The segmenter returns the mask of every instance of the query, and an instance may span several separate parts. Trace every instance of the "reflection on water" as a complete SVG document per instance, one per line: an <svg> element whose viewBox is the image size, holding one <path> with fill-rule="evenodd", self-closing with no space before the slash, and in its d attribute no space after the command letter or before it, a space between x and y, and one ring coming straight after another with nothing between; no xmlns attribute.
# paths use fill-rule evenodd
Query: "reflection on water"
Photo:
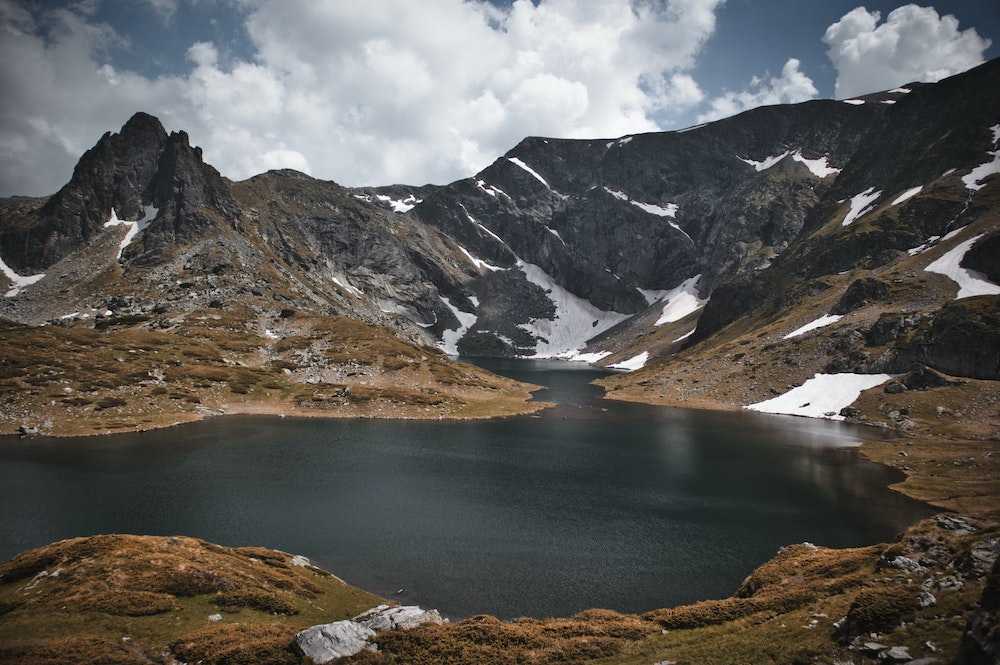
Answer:
<svg viewBox="0 0 1000 665"><path fill-rule="evenodd" d="M754 414L681 410L605 401L589 382L601 374L585 366L554 362L490 361L490 369L548 387L538 397L559 405L535 416L469 423L364 421L226 417L154 432L68 440L0 440L0 558L64 537L110 532L188 534L231 545L260 544L308 556L360 586L385 595L405 586L401 600L440 608L452 617L488 611L502 616L567 614L594 606L636 611L732 593L744 576L782 545L806 540L826 545L849 546L885 540L928 511L885 487L899 478L892 471L861 460L852 447L860 431L846 424Z"/></svg>

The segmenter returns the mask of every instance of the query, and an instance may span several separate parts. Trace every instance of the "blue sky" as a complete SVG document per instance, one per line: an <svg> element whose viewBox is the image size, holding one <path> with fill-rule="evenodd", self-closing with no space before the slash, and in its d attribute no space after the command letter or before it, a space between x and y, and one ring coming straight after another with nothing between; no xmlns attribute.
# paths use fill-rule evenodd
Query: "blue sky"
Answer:
<svg viewBox="0 0 1000 665"><path fill-rule="evenodd" d="M363 3L280 0L83 0L51 2L0 0L0 20L7 36L0 44L0 79L10 93L0 103L0 194L50 192L65 181L80 153L139 109L157 115L169 129L186 129L222 173L238 179L269 168L291 167L348 184L446 182L479 170L526 135L594 137L681 127L722 117L758 105L854 95L914 80L936 80L1000 55L1000 4L994 0L958 0L921 4L835 0L555 0L483 3L457 0L375 0Z"/></svg>

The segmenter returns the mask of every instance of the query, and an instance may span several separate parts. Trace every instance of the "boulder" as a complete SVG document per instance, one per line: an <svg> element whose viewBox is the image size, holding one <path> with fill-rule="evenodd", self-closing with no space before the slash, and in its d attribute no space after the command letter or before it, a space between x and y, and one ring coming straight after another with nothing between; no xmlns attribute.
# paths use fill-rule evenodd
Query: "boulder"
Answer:
<svg viewBox="0 0 1000 665"><path fill-rule="evenodd" d="M889 288L885 283L875 278L868 277L855 280L848 287L838 302L831 310L831 314L843 315L858 309L866 304L885 300L889 294Z"/></svg>
<svg viewBox="0 0 1000 665"><path fill-rule="evenodd" d="M386 605L380 605L355 617L353 621L372 630L379 631L399 629L407 630L425 624L441 624L446 622L437 610L425 610L417 606L401 606L393 607Z"/></svg>
<svg viewBox="0 0 1000 665"><path fill-rule="evenodd" d="M902 383L907 389L914 390L925 390L931 388L953 385L960 385L962 381L950 378L943 374L926 366L923 366L910 372L902 378Z"/></svg>
<svg viewBox="0 0 1000 665"><path fill-rule="evenodd" d="M909 662L912 658L907 647L899 646L895 646L886 650L879 654L879 659L889 662Z"/></svg>
<svg viewBox="0 0 1000 665"><path fill-rule="evenodd" d="M350 620L343 620L325 624L313 626L298 633L295 638L295 644L302 654L317 665L322 665L343 657L353 656L364 650L375 651L376 647L368 641L376 634L372 629Z"/></svg>

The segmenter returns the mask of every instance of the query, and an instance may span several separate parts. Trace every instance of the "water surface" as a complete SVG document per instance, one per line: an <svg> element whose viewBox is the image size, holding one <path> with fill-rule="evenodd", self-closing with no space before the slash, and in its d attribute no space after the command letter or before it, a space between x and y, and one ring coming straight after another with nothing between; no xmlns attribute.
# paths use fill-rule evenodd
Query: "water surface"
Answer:
<svg viewBox="0 0 1000 665"><path fill-rule="evenodd" d="M698 411L604 401L590 383L600 372L559 362L490 361L492 370L549 387L538 396L560 406L533 416L478 422L434 422L226 417L145 433L71 439L0 439L0 560L60 538L101 533L186 534L229 545L264 545L307 556L358 586L399 600L439 608L451 617L487 612L504 616L569 614L592 606L637 611L730 594L750 571L786 544L805 541L832 546L851 546L885 541L929 510L886 488L899 474L861 459L853 447L860 430L840 423L759 414Z"/></svg>

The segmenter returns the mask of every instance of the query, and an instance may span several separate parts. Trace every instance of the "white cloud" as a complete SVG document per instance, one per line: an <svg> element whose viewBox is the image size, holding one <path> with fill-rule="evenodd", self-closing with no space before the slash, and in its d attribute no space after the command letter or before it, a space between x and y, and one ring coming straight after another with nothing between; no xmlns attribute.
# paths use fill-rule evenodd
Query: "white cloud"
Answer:
<svg viewBox="0 0 1000 665"><path fill-rule="evenodd" d="M983 55L991 42L978 34L974 28L959 31L959 21L952 15L940 16L934 8L909 4L890 11L885 22L880 24L881 13L860 7L853 9L826 30L823 40L829 47L828 54L837 71L836 97L845 98L891 88L912 81L935 81L966 70L983 62Z"/></svg>
<svg viewBox="0 0 1000 665"><path fill-rule="evenodd" d="M698 115L697 122L702 123L726 117L758 106L800 102L815 98L818 92L812 80L799 69L800 63L799 59L791 58L784 65L780 76L771 77L766 80L754 77L747 89L736 92L727 92L710 100L708 110Z"/></svg>
<svg viewBox="0 0 1000 665"><path fill-rule="evenodd" d="M77 12L48 12L34 20L8 0L0 0L0 90L0 147L8 156L0 165L0 193L48 193L67 180L74 162L105 130L118 128L134 111L144 110L160 117L168 129L187 129L210 161L229 177L242 178L268 168L291 167L348 184L444 182L473 173L528 135L607 137L659 129L654 119L700 102L704 94L687 72L714 28L717 0L547 0L537 5L520 0L504 11L484 2L384 0L377 11L360 11L351 3L292 0L247 0L242 7L255 54L253 60L222 63L215 45L200 42L188 48L189 74L151 79L104 64L104 46L118 35Z"/></svg>

